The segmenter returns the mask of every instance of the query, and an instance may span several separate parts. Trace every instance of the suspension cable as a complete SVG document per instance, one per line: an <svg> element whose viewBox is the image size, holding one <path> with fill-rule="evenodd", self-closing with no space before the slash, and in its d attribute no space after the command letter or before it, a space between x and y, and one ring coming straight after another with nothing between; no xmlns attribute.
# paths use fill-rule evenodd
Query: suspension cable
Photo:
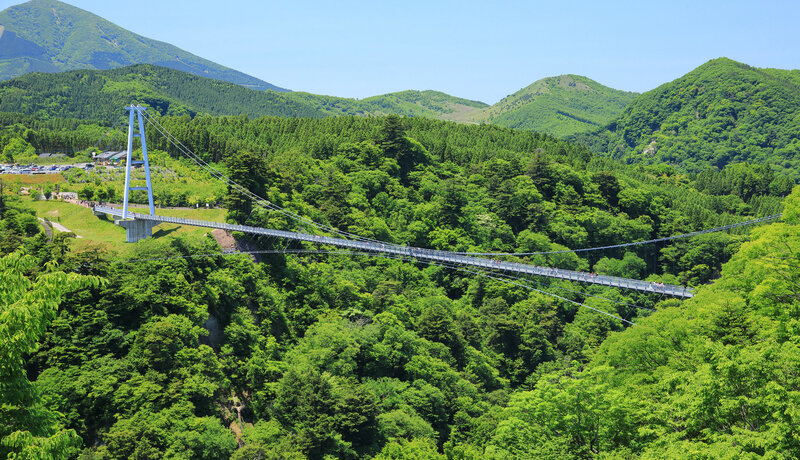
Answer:
<svg viewBox="0 0 800 460"><path fill-rule="evenodd" d="M782 214L776 214L755 219L722 226L672 236L621 244L596 247L577 249L571 249L554 251L509 253L505 252L454 252L454 254L463 255L485 255L508 256L547 255L555 254L572 253L595 251L619 248L639 245L662 242L678 239L693 237L698 235L723 231L738 227L752 225L781 218Z"/></svg>
<svg viewBox="0 0 800 460"><path fill-rule="evenodd" d="M101 137L94 145L91 150L95 150L104 139L108 136L110 132L114 131L114 130L118 123L124 119L125 118L122 114L115 122L110 129L105 132ZM113 141L116 137L119 132L115 132L114 137L115 138L111 140Z"/></svg>
<svg viewBox="0 0 800 460"><path fill-rule="evenodd" d="M379 240L363 237L322 224L318 223L279 206L260 196L254 193L237 183L195 154L170 133L154 118L145 112L143 112L146 118L157 131L161 134L183 154L196 163L214 177L222 181L235 190L262 206L280 213L288 217L293 220L312 226L320 230L341 235L350 239L376 243L389 244Z"/></svg>
<svg viewBox="0 0 800 460"><path fill-rule="evenodd" d="M548 287L584 296L585 297L592 297L618 304L634 308L655 312L657 310L638 305L616 300L601 296L559 286L549 284ZM545 283L523 276L517 276L499 272L495 270L487 272L496 276L528 282L532 282L537 284L540 286L545 286Z"/></svg>
<svg viewBox="0 0 800 460"><path fill-rule="evenodd" d="M353 240L384 244L397 247L401 246L394 243L389 243L372 238L364 237L313 221L271 202L240 185L196 155L167 130L152 116L143 111L146 118L157 130L161 134L182 153L212 175L260 205L268 209L281 213L291 219L327 232L338 234ZM756 219L703 230L666 237L635 242L588 248L551 251L511 253L503 252L452 252L457 255L510 256L545 255L597 251L662 242L726 230L738 227L760 223L780 218L782 214L776 214Z"/></svg>
<svg viewBox="0 0 800 460"><path fill-rule="evenodd" d="M564 301L580 306L584 307L597 312L611 317L626 323L633 325L638 325L635 323L594 307L575 301L566 298L546 291L535 288L531 286L506 279L496 277L483 273L470 270L464 268L452 267L445 267L469 273L471 273L498 281L518 286L557 298Z"/></svg>
<svg viewBox="0 0 800 460"><path fill-rule="evenodd" d="M374 252L354 251L343 251L296 249L284 249L280 250L260 250L213 253L199 254L184 256L173 256L131 259L119 261L115 261L115 263L123 263L153 261L160 261L235 255L285 254L302 255L341 255L354 256L389 257L389 255ZM655 312L657 310L646 307L621 301L560 286L552 285L547 285L548 287L568 292L586 297L591 297L634 308ZM545 286L545 283L522 276L511 275L494 271L481 271L488 274L514 280L535 283L541 286ZM418 259L405 257L403 260L420 262ZM455 264L450 264L454 267L461 267L461 265Z"/></svg>

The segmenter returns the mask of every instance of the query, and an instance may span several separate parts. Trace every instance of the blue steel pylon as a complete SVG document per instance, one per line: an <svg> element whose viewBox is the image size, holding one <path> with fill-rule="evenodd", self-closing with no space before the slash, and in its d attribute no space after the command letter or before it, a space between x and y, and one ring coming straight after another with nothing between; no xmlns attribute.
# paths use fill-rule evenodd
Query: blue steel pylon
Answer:
<svg viewBox="0 0 800 460"><path fill-rule="evenodd" d="M155 215L153 195L149 165L146 142L144 119L142 113L147 109L139 105L126 107L129 112L129 122L125 179L122 218L127 219L127 212L129 200L129 191L140 190L147 191L148 197L150 215ZM146 187L130 187L131 165L143 165L145 173L146 183ZM132 160L133 137L141 138L142 160ZM134 128L135 118L138 118L138 133L134 134Z"/></svg>

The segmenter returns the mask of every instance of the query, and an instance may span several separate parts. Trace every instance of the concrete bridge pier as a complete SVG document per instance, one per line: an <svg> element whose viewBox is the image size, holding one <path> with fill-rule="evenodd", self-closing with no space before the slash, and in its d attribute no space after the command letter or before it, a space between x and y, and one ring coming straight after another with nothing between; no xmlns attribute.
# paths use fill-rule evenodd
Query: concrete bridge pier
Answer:
<svg viewBox="0 0 800 460"><path fill-rule="evenodd" d="M139 220L135 219L133 220L115 220L115 224L126 229L126 242L130 243L134 243L152 236L152 228L159 224L159 222L146 220Z"/></svg>

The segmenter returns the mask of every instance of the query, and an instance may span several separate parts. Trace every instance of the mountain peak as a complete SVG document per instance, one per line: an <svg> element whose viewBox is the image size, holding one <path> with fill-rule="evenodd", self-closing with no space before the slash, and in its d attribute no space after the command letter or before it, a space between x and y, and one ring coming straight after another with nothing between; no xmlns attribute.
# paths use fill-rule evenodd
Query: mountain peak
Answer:
<svg viewBox="0 0 800 460"><path fill-rule="evenodd" d="M66 3L53 0L32 0L0 11L0 81L34 71L53 72L80 69L111 69L139 63L153 64L187 72L192 74L231 82L255 89L266 90L287 91L274 85L199 57L169 44L141 36L120 27L92 13Z"/></svg>
<svg viewBox="0 0 800 460"><path fill-rule="evenodd" d="M607 123L620 114L626 105L633 100L636 94L612 89L583 76L571 74L565 74L557 76L543 78L504 98L493 106L481 112L473 121L489 122L510 128L535 130L559 136L565 136L593 130Z"/></svg>
<svg viewBox="0 0 800 460"><path fill-rule="evenodd" d="M715 58L708 61L696 68L694 72L707 70L713 68L728 68L749 69L753 69L753 67L726 57L718 57L720 58Z"/></svg>

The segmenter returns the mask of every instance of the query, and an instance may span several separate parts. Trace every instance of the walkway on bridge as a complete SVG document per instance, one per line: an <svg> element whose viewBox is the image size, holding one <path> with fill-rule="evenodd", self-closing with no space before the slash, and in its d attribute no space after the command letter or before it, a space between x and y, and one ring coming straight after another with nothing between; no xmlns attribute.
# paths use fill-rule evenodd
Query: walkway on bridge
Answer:
<svg viewBox="0 0 800 460"><path fill-rule="evenodd" d="M366 241L357 241L341 238L223 223L136 213L128 211L126 215L134 221L117 220L127 228L130 242L132 232L146 231L148 237L150 228L160 222L218 229L333 246L359 251L378 253L411 258L437 263L448 263L527 275L533 275L640 291L651 292L674 297L689 298L693 296L693 290L683 286L653 283L646 281L554 268L543 267L517 262L510 262L453 253L446 251L426 249L387 243L378 243ZM124 210L103 206L96 206L94 210L96 214L106 214L121 218ZM142 238L134 238L135 242ZM142 227L137 230L136 225Z"/></svg>

